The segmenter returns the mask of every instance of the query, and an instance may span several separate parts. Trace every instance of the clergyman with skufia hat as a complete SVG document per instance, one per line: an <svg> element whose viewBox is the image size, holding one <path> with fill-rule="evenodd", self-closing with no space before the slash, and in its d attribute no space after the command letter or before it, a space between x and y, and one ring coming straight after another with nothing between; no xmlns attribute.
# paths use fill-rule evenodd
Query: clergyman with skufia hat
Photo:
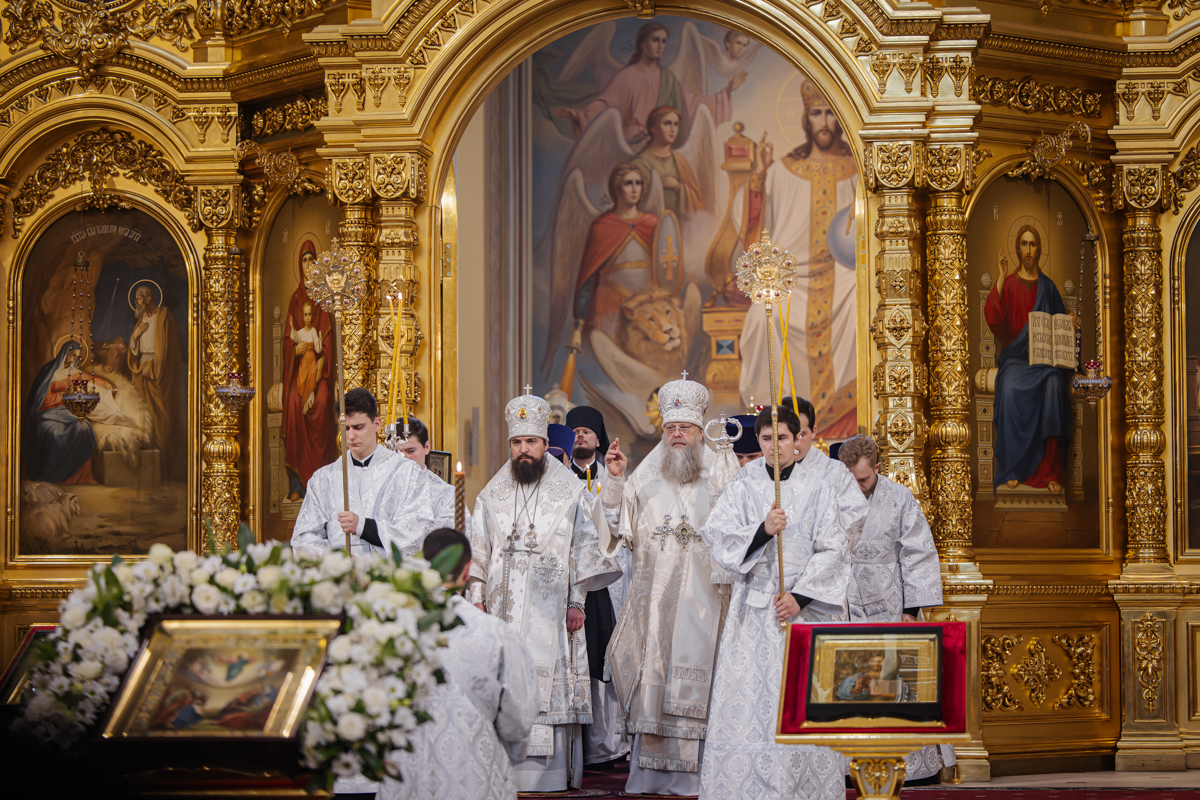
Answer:
<svg viewBox="0 0 1200 800"><path fill-rule="evenodd" d="M756 149L754 171L747 186L748 222L741 239L747 248L766 230L774 243L787 250L795 262L795 282L784 312L788 314L788 343L797 392L811 399L823 424L817 435L826 439L842 439L857 433L857 387L854 212L857 165L838 118L819 88L807 80L801 84L806 141L777 161L771 143L764 137ZM748 309L740 341L743 358L739 386L743 402L749 403L753 397L769 397L766 338L768 329L764 307L756 305ZM778 327L774 327L775 353L783 351Z"/></svg>
<svg viewBox="0 0 1200 800"><path fill-rule="evenodd" d="M626 793L694 795L699 792L703 743L708 731L711 689L719 636L728 605L733 574L716 565L697 533L737 467L731 448L717 453L704 444L704 416L710 396L705 386L687 379L665 383L658 393L663 423L662 439L627 480L624 476L627 460L615 441L606 455L608 473L598 500L604 511L594 513L602 551L609 556L626 546L633 552L629 595L608 648L608 662L621 706L624 726L635 737Z"/></svg>
<svg viewBox="0 0 1200 800"><path fill-rule="evenodd" d="M483 609L517 627L531 652L537 672L539 707L526 760L514 766L515 779L519 791L555 792L581 787L583 766L581 726L592 722L591 692L584 624L585 594L621 578L619 565L601 555L591 517L592 496L568 468L547 455L550 406L544 399L531 395L527 386L526 393L510 401L505 408L511 458L479 493L471 520L472 569L468 585L469 599Z"/></svg>

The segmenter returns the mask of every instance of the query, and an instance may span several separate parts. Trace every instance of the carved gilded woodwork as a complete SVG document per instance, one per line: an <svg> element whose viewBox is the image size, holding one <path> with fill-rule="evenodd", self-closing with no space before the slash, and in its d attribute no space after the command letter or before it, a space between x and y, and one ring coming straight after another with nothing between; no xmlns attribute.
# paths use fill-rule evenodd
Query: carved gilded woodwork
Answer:
<svg viewBox="0 0 1200 800"><path fill-rule="evenodd" d="M199 230L202 224L197 214L194 189L186 184L183 176L159 149L135 138L130 132L103 127L81 133L71 142L58 147L23 182L13 198L13 238L20 238L25 219L47 203L55 191L86 180L93 196L105 196L104 185L108 179L117 175L148 185L176 208L185 212L193 230ZM99 201L94 199L89 201L94 208Z"/></svg>
<svg viewBox="0 0 1200 800"><path fill-rule="evenodd" d="M1141 690L1141 697L1147 713L1154 714L1157 708L1164 667L1163 659L1164 655L1164 622L1149 612L1134 623L1134 652L1136 660L1137 677Z"/></svg>
<svg viewBox="0 0 1200 800"><path fill-rule="evenodd" d="M377 329L375 315L378 307L376 294L377 230L374 220L374 194L369 173L369 166L367 157L334 158L327 170L327 191L330 197L344 204L343 219L339 224L341 246L358 254L368 290L354 309L343 314L342 331L345 382L348 388L373 386L377 352L369 345Z"/></svg>
<svg viewBox="0 0 1200 800"><path fill-rule="evenodd" d="M226 0L220 7L223 12L223 29L226 34L236 35L279 25L286 32L309 16L333 4L334 0Z"/></svg>
<svg viewBox="0 0 1200 800"><path fill-rule="evenodd" d="M1059 135L1041 135L1028 150L1030 157L1006 173L1009 178L1023 177L1052 179L1056 178L1055 168L1062 160L1072 143L1072 138L1077 137L1090 144L1091 140L1091 129L1086 123L1076 122L1069 126Z"/></svg>
<svg viewBox="0 0 1200 800"><path fill-rule="evenodd" d="M280 132L303 131L314 125L315 122L328 114L328 99L324 97L300 97L286 103L257 111L250 117L251 134L256 137L270 136Z"/></svg>
<svg viewBox="0 0 1200 800"><path fill-rule="evenodd" d="M1163 105L1167 97L1174 96L1185 98L1190 94L1188 77L1177 80L1169 81L1160 80L1154 81L1133 81L1117 82L1115 95L1124 109L1126 120L1133 121L1139 104L1144 99L1150 111L1152 119L1156 121L1160 119Z"/></svg>
<svg viewBox="0 0 1200 800"><path fill-rule="evenodd" d="M418 17L418 21L424 21L427 25L423 35L417 40L417 44L408 54L406 61L411 67L421 67L428 66L440 51L459 31L467 19L473 17L485 6L490 4L493 0L463 0L453 5L439 17ZM653 0L632 0L644 7L648 7L648 15L653 15ZM633 9L639 16L643 16L642 9Z"/></svg>
<svg viewBox="0 0 1200 800"><path fill-rule="evenodd" d="M1030 75L1019 79L1008 79L976 75L971 82L972 95L978 103L1020 110L1026 113L1050 113L1078 117L1099 118L1103 92L1075 87L1043 84Z"/></svg>
<svg viewBox="0 0 1200 800"><path fill-rule="evenodd" d="M982 704L985 711L1020 711L1024 708L1012 691L1007 681L1008 670L1007 665L1008 658L1017 645L1024 639L1020 636L1004 635L999 636L988 634L982 637L981 679L981 688Z"/></svg>
<svg viewBox="0 0 1200 800"><path fill-rule="evenodd" d="M1046 646L1035 636L1030 641L1027 648L1027 655L1012 671L1014 676L1018 678L1024 685L1032 702L1039 707L1045 703L1047 687L1053 682L1062 677L1062 670L1048 659Z"/></svg>
<svg viewBox="0 0 1200 800"><path fill-rule="evenodd" d="M874 435L881 448L885 475L909 488L919 500L926 501L929 495L922 462L926 425L921 407L927 384L927 369L920 356L926 327L921 302L922 284L919 243L919 223L915 202L915 189L920 173L921 146L915 141L869 143L864 153L866 186L881 197L874 235L883 243L875 259L876 289L879 295L872 326L873 338L883 358L873 369L872 389L882 408L875 421Z"/></svg>
<svg viewBox="0 0 1200 800"><path fill-rule="evenodd" d="M1095 652L1097 643L1095 633L1072 635L1066 634L1053 636L1052 641L1064 650L1071 661L1071 683L1053 706L1056 711L1074 708L1086 709L1095 707L1097 699L1095 687L1097 672L1095 658Z"/></svg>

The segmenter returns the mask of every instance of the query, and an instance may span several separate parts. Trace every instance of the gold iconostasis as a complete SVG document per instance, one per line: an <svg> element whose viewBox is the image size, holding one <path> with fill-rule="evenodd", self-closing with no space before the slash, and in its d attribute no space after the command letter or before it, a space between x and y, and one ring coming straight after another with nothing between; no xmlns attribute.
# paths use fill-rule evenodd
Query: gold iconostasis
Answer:
<svg viewBox="0 0 1200 800"><path fill-rule="evenodd" d="M886 472L921 499L943 559L946 604L932 616L969 622L970 745L957 748L961 779L1049 768L1200 768L1200 512L1200 328L1184 312L1200 291L1199 58L1188 0L1158 8L1046 0L958 7L870 0L660 2L491 0L199 4L104 0L50 3L0 3L7 54L0 67L0 187L8 324L3 330L7 509L0 574L0 657L6 660L32 625L53 621L55 607L95 564L143 557L154 542L197 549L233 541L243 519L261 539L288 540L311 473L337 456L334 322L304 289L304 269L336 246L359 256L370 291L342 320L346 381L388 400L395 390L465 470L469 502L506 458L502 405L529 382L560 418L572 405L594 405L635 460L660 436L656 389L685 369L713 390L712 416L768 402L767 361L789 348L783 389L814 401L817 437L830 444L864 431L879 439ZM732 264L764 232L796 259L796 288L769 319L736 289Z"/></svg>

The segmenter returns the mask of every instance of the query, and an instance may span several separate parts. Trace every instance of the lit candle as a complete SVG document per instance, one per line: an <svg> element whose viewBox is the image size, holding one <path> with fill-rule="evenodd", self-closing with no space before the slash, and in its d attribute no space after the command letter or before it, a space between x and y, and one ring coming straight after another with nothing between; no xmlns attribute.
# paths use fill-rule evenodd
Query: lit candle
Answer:
<svg viewBox="0 0 1200 800"><path fill-rule="evenodd" d="M397 395L401 394L398 382L399 364L398 352L399 332L398 318L392 296L390 294L386 296L389 306L389 314L392 320L393 332L392 362L390 376L390 389L386 425L392 425L396 422L395 412Z"/></svg>
<svg viewBox="0 0 1200 800"><path fill-rule="evenodd" d="M465 476L461 462L457 462L454 478L455 498L455 526L457 530L463 531L465 524Z"/></svg>

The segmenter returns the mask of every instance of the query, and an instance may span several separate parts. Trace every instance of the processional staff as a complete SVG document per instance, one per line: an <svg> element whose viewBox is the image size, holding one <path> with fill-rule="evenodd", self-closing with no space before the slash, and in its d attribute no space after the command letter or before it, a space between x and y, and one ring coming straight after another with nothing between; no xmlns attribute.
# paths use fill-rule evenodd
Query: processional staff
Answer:
<svg viewBox="0 0 1200 800"><path fill-rule="evenodd" d="M789 294L795 280L794 261L788 252L770 240L768 232L764 230L759 241L755 243L738 260L736 267L738 289L748 295L753 303L764 307L767 323L768 363L772 425L772 451L774 464L775 508L781 507L778 427L778 411L774 367L773 344L774 336L773 307L785 294ZM776 537L779 567L779 596L781 600L785 597L783 535L782 530ZM780 622L781 628L786 630L787 622Z"/></svg>
<svg viewBox="0 0 1200 800"><path fill-rule="evenodd" d="M366 287L358 254L354 251L342 250L338 238L333 238L331 250L322 253L304 276L306 289L311 298L335 318L335 343L339 408L339 430L341 438L341 452L344 511L349 512L348 469L348 444L346 440L346 428L344 360L341 332L342 314L356 308ZM348 530L345 535L347 553L352 555L351 534Z"/></svg>

